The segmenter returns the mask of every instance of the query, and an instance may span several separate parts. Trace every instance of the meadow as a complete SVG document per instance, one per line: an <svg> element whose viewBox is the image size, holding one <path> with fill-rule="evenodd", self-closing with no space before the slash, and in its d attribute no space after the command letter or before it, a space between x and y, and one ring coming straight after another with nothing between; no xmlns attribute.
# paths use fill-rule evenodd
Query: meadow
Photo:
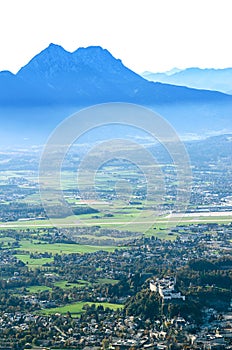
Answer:
<svg viewBox="0 0 232 350"><path fill-rule="evenodd" d="M119 247L113 246L97 246L83 245L75 244L55 243L53 244L37 242L37 241L22 240L20 241L21 247L17 249L20 251L34 253L38 252L41 253L46 253L44 252L55 254L57 253L60 254L81 253L79 254L88 253L92 253L96 252L100 250L111 252L112 252ZM28 255L20 255L20 257L24 257L23 260L31 262L31 259L29 261L28 259ZM38 259L32 259L33 260L40 260Z"/></svg>
<svg viewBox="0 0 232 350"><path fill-rule="evenodd" d="M80 314L84 312L84 307L88 305L90 306L94 304L97 307L102 305L104 309L108 308L113 310L122 309L124 305L120 304L116 304L104 302L75 302L77 303L69 304L60 307L44 309L39 312L46 315L56 314L57 313L62 314L66 314L70 312L72 316L80 316Z"/></svg>

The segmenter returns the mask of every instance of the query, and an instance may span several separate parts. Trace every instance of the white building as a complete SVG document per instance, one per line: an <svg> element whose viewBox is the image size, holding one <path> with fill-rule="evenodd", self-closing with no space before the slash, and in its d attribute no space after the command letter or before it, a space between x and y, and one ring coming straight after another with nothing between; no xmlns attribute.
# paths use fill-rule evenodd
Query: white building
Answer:
<svg viewBox="0 0 232 350"><path fill-rule="evenodd" d="M182 299L183 301L185 300L185 296L181 295L181 293L175 290L176 280L175 278L171 277L166 277L164 278L155 280L157 281L151 280L150 283L150 290L154 292L158 292L160 296L161 296L163 300Z"/></svg>

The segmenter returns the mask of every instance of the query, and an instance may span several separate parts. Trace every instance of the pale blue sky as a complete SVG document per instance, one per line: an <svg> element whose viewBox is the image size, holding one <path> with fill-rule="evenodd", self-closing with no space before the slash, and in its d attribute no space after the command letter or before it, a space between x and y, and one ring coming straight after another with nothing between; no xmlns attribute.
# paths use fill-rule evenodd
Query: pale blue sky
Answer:
<svg viewBox="0 0 232 350"><path fill-rule="evenodd" d="M62 45L66 50L73 51L81 46L98 45L108 49L117 58L122 59L123 63L137 72L148 70L156 72L168 70L174 67L184 68L193 66L222 68L232 66L231 43L232 24L231 17L232 0L113 0L3 0L0 4L0 70L8 69L15 72L51 42Z"/></svg>

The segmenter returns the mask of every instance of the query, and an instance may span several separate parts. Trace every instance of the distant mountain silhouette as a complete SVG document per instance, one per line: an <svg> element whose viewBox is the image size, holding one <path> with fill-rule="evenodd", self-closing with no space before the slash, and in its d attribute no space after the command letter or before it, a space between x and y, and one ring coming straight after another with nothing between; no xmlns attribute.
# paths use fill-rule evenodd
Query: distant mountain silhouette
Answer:
<svg viewBox="0 0 232 350"><path fill-rule="evenodd" d="M191 68L187 68L189 69L181 70L175 69L172 71L161 73L144 72L141 76L150 81L186 86L191 88L211 90L220 91L225 93L232 94L232 68L218 69L209 69Z"/></svg>
<svg viewBox="0 0 232 350"><path fill-rule="evenodd" d="M218 161L218 159L231 159L232 149L232 134L222 134L224 135L213 136L205 138L198 140L185 141L184 143L187 151L191 160L192 165L198 164L206 162L214 163ZM156 158L159 163L170 162L170 156L165 148L161 144L158 144L148 147L150 151L154 154Z"/></svg>
<svg viewBox="0 0 232 350"><path fill-rule="evenodd" d="M72 53L68 52L58 45L50 44L50 46L37 55L15 75L8 72L0 72L0 101L1 105L45 105L49 104L78 105L115 101L122 101L146 104L153 104L174 103L193 101L219 101L224 102L230 99L228 96L213 92L195 90L184 87L179 87L157 83L149 82L123 65L121 61L113 57L110 52L99 47L94 47L80 48Z"/></svg>
<svg viewBox="0 0 232 350"><path fill-rule="evenodd" d="M98 46L94 46L78 49L72 53L57 45L50 44L47 48L34 57L28 64L21 68L17 74L6 71L0 72L0 143L15 141L20 142L27 139L40 142L44 142L50 133L57 125L62 120L82 107L105 102L129 102L143 105L153 109L164 117L182 134L201 134L210 135L214 132L232 132L231 114L232 110L232 96L215 91L199 90L186 87L148 81L125 66L120 60L113 57L110 52ZM176 69L168 74L170 79L182 73Z"/></svg>
<svg viewBox="0 0 232 350"><path fill-rule="evenodd" d="M211 162L209 161L215 162L219 159L226 158L231 160L232 148L232 134L225 134L223 135L215 136L193 142L186 142L186 147L191 157L191 161L194 162L204 161Z"/></svg>

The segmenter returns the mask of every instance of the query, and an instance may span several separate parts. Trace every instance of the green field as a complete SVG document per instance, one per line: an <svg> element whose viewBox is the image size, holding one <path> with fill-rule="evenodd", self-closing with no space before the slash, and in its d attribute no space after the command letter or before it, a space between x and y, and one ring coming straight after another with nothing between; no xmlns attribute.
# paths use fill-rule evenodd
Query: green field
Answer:
<svg viewBox="0 0 232 350"><path fill-rule="evenodd" d="M5 248L8 247L9 247L10 243L11 244L15 242L15 239L10 237L4 237L3 234L0 238L0 242L1 246ZM8 244L9 242L9 245Z"/></svg>
<svg viewBox="0 0 232 350"><path fill-rule="evenodd" d="M44 314L48 315L57 313L61 314L65 314L68 312L69 312L73 315L79 315L84 311L83 307L86 305L91 305L95 304L97 306L96 307L101 305L102 306L105 308L108 308L113 310L122 309L124 305L120 304L115 304L104 302L82 302L78 302L76 303L70 304L60 307L48 309L44 309L40 312L43 314Z"/></svg>
<svg viewBox="0 0 232 350"><path fill-rule="evenodd" d="M17 249L23 251L24 251L32 253L38 252L43 253L47 252L49 253L56 254L56 253L60 254L81 253L79 254L87 253L91 253L96 252L101 250L105 251L112 252L119 247L113 246L94 246L86 245L72 244L68 244L54 243L56 244L41 243L38 241L34 241L22 240L21 242L20 240L21 247ZM38 259L32 259L33 261L36 260L40 260ZM24 259L29 259L27 258L26 258L24 254Z"/></svg>
<svg viewBox="0 0 232 350"><path fill-rule="evenodd" d="M79 281L78 279L78 283L72 283L66 280L64 280L58 281L53 284L54 287L58 287L64 290L68 290L73 288L77 288L79 289L84 288L88 286L91 286L91 283L85 280L80 279ZM33 294L38 293L45 291L52 291L52 287L50 287L43 285L37 285L33 286L30 286L26 288L26 289L29 294ZM99 279L101 278L97 279L95 283L98 284L109 284L114 285L118 283L119 281L117 280L106 278Z"/></svg>
<svg viewBox="0 0 232 350"><path fill-rule="evenodd" d="M75 288L73 287L80 288L84 288L84 287L89 285L90 283L86 281L82 280L79 280L79 283L71 283L65 280L66 281L59 281L54 283L54 286L58 287L65 290L68 289Z"/></svg>
<svg viewBox="0 0 232 350"><path fill-rule="evenodd" d="M30 294L39 293L45 291L51 291L52 289L51 287L43 286L31 286L26 288Z"/></svg>
<svg viewBox="0 0 232 350"><path fill-rule="evenodd" d="M157 217L154 216L151 210L135 211L132 209L122 209L111 217L106 217L103 213L95 214L88 214L68 217L59 219L45 220L14 221L8 222L0 222L0 229L4 230L5 228L16 229L43 228L50 227L87 227L98 226L104 228L112 229L113 228L126 231L126 230L131 231L145 233L150 227L165 226L166 228L175 226L179 224L184 224L217 223L230 223L232 219L231 215L219 216L198 216L192 216L180 218Z"/></svg>
<svg viewBox="0 0 232 350"><path fill-rule="evenodd" d="M18 259L25 263L29 268L34 268L43 266L43 265L48 263L53 262L54 259L52 258L40 258L32 259L29 254L19 254L15 255L17 258Z"/></svg>

